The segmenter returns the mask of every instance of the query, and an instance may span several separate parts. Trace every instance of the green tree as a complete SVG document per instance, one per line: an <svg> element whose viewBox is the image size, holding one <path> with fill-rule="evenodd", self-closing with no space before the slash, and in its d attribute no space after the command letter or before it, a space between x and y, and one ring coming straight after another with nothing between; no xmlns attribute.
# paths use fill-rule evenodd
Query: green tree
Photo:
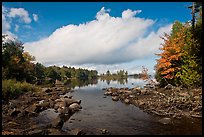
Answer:
<svg viewBox="0 0 204 137"><path fill-rule="evenodd" d="M33 72L34 64L31 62L35 60L36 59L27 52L24 52L24 50L23 43L17 40L11 40L7 39L7 36L3 35L2 38L2 69L3 73L2 78L11 79L15 79L19 81L23 81L24 80L31 82L32 82L33 78Z"/></svg>

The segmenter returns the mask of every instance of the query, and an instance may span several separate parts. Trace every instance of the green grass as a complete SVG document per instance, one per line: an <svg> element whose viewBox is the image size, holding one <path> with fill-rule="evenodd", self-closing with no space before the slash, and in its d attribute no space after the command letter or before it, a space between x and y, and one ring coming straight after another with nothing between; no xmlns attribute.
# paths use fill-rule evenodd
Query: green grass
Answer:
<svg viewBox="0 0 204 137"><path fill-rule="evenodd" d="M36 89L36 87L31 84L30 84L26 82L19 82L15 80L11 79L7 80L2 80L2 99L5 100L13 99L17 97L23 93L30 91L35 91Z"/></svg>

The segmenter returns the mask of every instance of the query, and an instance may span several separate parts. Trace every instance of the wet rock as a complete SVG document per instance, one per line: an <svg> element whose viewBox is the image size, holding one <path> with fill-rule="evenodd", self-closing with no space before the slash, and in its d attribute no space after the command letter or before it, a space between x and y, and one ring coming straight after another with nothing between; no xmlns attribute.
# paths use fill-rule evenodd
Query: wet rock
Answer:
<svg viewBox="0 0 204 137"><path fill-rule="evenodd" d="M124 101L126 104L130 103L130 100L128 99L124 99Z"/></svg>
<svg viewBox="0 0 204 137"><path fill-rule="evenodd" d="M117 92L113 92L112 95L113 96L118 96L118 93Z"/></svg>
<svg viewBox="0 0 204 137"><path fill-rule="evenodd" d="M168 89L173 89L174 87L170 84L167 85L163 88Z"/></svg>
<svg viewBox="0 0 204 137"><path fill-rule="evenodd" d="M82 135L82 130L77 128L76 129L72 129L70 132L70 135Z"/></svg>
<svg viewBox="0 0 204 137"><path fill-rule="evenodd" d="M118 101L119 99L119 97L117 96L112 96L112 100L114 101Z"/></svg>
<svg viewBox="0 0 204 137"><path fill-rule="evenodd" d="M139 87L135 87L131 90L136 91L140 91L142 89Z"/></svg>
<svg viewBox="0 0 204 137"><path fill-rule="evenodd" d="M62 101L55 103L54 108L56 111L58 108L63 109L66 107L66 102L65 101Z"/></svg>
<svg viewBox="0 0 204 137"><path fill-rule="evenodd" d="M106 129L101 129L101 133L104 134L106 134L110 132Z"/></svg>
<svg viewBox="0 0 204 137"><path fill-rule="evenodd" d="M57 110L59 113L64 114L69 113L69 108L68 107L64 107L64 108L59 107Z"/></svg>
<svg viewBox="0 0 204 137"><path fill-rule="evenodd" d="M54 120L53 118L53 121L51 123L52 127L56 128L60 128L61 129L64 123L59 114Z"/></svg>
<svg viewBox="0 0 204 137"><path fill-rule="evenodd" d="M202 118L202 115L191 115L191 117L198 118Z"/></svg>
<svg viewBox="0 0 204 137"><path fill-rule="evenodd" d="M67 98L72 99L73 96L69 95L65 95L64 98Z"/></svg>
<svg viewBox="0 0 204 137"><path fill-rule="evenodd" d="M74 111L78 111L83 108L77 103L74 103L70 105L69 108L70 110Z"/></svg>
<svg viewBox="0 0 204 137"><path fill-rule="evenodd" d="M25 111L29 113L31 113L38 112L36 113L40 112L40 108L42 108L40 106L36 106L34 103L33 105L26 108Z"/></svg>
<svg viewBox="0 0 204 137"><path fill-rule="evenodd" d="M18 115L20 112L21 114L21 111L15 108L11 111L10 116L14 117Z"/></svg>
<svg viewBox="0 0 204 137"><path fill-rule="evenodd" d="M48 134L48 130L44 129L34 129L33 131L29 131L28 134L29 135L47 135Z"/></svg>
<svg viewBox="0 0 204 137"><path fill-rule="evenodd" d="M132 93L132 91L126 90L122 92L127 95L131 95Z"/></svg>
<svg viewBox="0 0 204 137"><path fill-rule="evenodd" d="M65 101L67 106L69 106L74 103L76 103L81 104L81 100L77 100L66 98L64 98L64 102Z"/></svg>
<svg viewBox="0 0 204 137"><path fill-rule="evenodd" d="M147 95L148 93L148 89L145 88L141 90L140 94L143 95Z"/></svg>
<svg viewBox="0 0 204 137"><path fill-rule="evenodd" d="M61 88L56 88L56 91L63 91L65 89Z"/></svg>
<svg viewBox="0 0 204 137"><path fill-rule="evenodd" d="M39 104L36 106L43 107L45 109L49 107L50 103L49 105L49 102L43 102L45 103Z"/></svg>
<svg viewBox="0 0 204 137"><path fill-rule="evenodd" d="M199 96L195 96L194 98L196 101L201 99L200 98Z"/></svg>
<svg viewBox="0 0 204 137"><path fill-rule="evenodd" d="M159 122L165 125L170 123L171 121L171 119L166 117L167 118L163 118L159 120Z"/></svg>
<svg viewBox="0 0 204 137"><path fill-rule="evenodd" d="M108 96L113 94L112 93L112 92L108 91L103 94Z"/></svg>
<svg viewBox="0 0 204 137"><path fill-rule="evenodd" d="M61 135L62 134L58 129L54 128L50 128L49 130L48 128L48 134L51 135Z"/></svg>
<svg viewBox="0 0 204 137"><path fill-rule="evenodd" d="M52 108L54 107L54 101L50 100L49 101L49 107Z"/></svg>
<svg viewBox="0 0 204 137"><path fill-rule="evenodd" d="M186 97L187 98L191 96L187 93L185 92L183 93L179 93L179 96Z"/></svg>
<svg viewBox="0 0 204 137"><path fill-rule="evenodd" d="M138 105L140 106L145 105L145 102L141 100L138 100Z"/></svg>
<svg viewBox="0 0 204 137"><path fill-rule="evenodd" d="M46 92L47 93L52 92L52 89L48 88L42 88L42 92Z"/></svg>

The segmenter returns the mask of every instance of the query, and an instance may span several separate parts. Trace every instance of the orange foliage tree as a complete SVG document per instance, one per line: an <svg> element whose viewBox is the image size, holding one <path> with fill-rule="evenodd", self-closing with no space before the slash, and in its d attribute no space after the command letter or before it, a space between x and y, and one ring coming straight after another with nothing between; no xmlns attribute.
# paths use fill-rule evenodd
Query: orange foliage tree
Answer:
<svg viewBox="0 0 204 137"><path fill-rule="evenodd" d="M172 33L169 35L165 33L164 36L165 37L161 37L164 41L161 48L159 49L163 52L155 55L161 56L159 57L161 58L157 60L156 69L157 73L157 77L158 77L162 78L159 80L166 80L164 81L172 84L176 82L174 81L179 79L179 75L175 75L181 70L182 60L181 62L184 47L187 46L185 39L186 39L185 28L181 23L177 22L175 22L172 28Z"/></svg>

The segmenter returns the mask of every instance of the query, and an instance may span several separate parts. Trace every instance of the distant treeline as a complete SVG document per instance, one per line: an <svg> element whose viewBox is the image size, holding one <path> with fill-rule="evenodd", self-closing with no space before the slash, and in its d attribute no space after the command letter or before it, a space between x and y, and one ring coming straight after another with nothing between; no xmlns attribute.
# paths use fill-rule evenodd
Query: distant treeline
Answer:
<svg viewBox="0 0 204 137"><path fill-rule="evenodd" d="M32 84L53 84L56 80L65 81L69 79L75 79L86 80L90 79L97 78L98 72L95 70L82 69L82 68L77 69L73 67L69 67L65 66L61 67L56 66L52 66L46 67L40 63L34 63L35 57L24 51L24 47L21 45L23 45L20 41L16 40L8 40L6 35L2 35L2 80L7 79L14 79L21 82L25 81Z"/></svg>

